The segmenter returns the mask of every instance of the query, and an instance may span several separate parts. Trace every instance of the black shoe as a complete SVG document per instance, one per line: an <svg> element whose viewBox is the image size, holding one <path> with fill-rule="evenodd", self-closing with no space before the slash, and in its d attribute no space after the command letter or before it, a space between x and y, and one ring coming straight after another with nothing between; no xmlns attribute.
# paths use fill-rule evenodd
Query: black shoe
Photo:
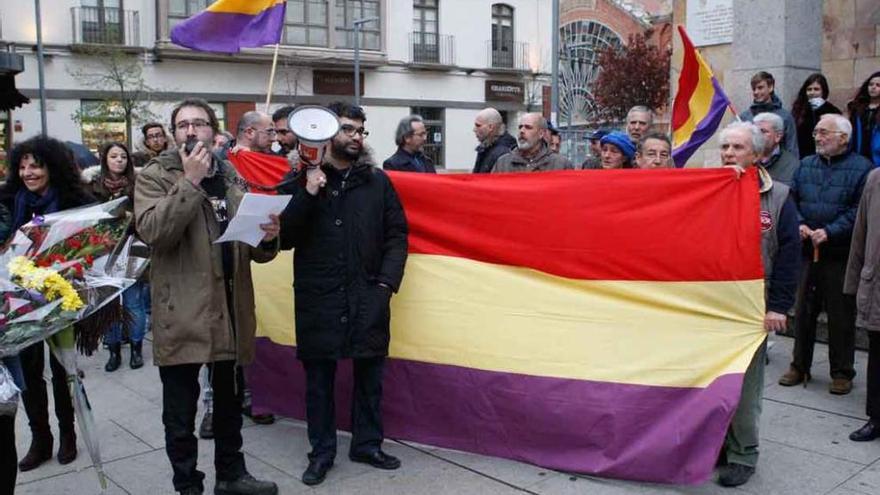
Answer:
<svg viewBox="0 0 880 495"><path fill-rule="evenodd" d="M238 479L234 481L217 481L214 490L214 495L278 495L278 488L276 484L272 482L257 480L250 474L246 473Z"/></svg>
<svg viewBox="0 0 880 495"><path fill-rule="evenodd" d="M849 435L849 439L853 441L860 442L872 441L880 437L880 427L871 420L870 419L867 423L857 430Z"/></svg>
<svg viewBox="0 0 880 495"><path fill-rule="evenodd" d="M105 367L105 372L114 372L120 367L121 363L121 343L109 344L109 349L110 355Z"/></svg>
<svg viewBox="0 0 880 495"><path fill-rule="evenodd" d="M77 456L76 436L72 424L67 429L59 435L59 449L57 455L58 462L63 465L73 462Z"/></svg>
<svg viewBox="0 0 880 495"><path fill-rule="evenodd" d="M255 423L261 425L270 425L275 423L275 416L272 414L262 414L258 415L253 415L249 418Z"/></svg>
<svg viewBox="0 0 880 495"><path fill-rule="evenodd" d="M30 447L28 451L18 464L19 471L26 472L34 469L52 458L53 442L53 436L48 432L44 434L33 434Z"/></svg>
<svg viewBox="0 0 880 495"><path fill-rule="evenodd" d="M142 342L132 342L130 349L130 369L138 369L143 367L144 363L142 355Z"/></svg>
<svg viewBox="0 0 880 495"><path fill-rule="evenodd" d="M719 470L719 475L718 482L721 486L730 487L740 486L748 481L755 471L754 467L748 466L741 464L731 463Z"/></svg>
<svg viewBox="0 0 880 495"><path fill-rule="evenodd" d="M385 453L378 449L377 451L370 454L362 455L349 454L350 461L361 463L364 463L380 469L391 470L395 470L399 468L401 464L400 459Z"/></svg>
<svg viewBox="0 0 880 495"><path fill-rule="evenodd" d="M202 495L204 492L202 488L196 487L189 487L179 492L180 495Z"/></svg>
<svg viewBox="0 0 880 495"><path fill-rule="evenodd" d="M213 416L211 411L205 413L201 422L199 429L199 438L204 439L214 439L213 428Z"/></svg>
<svg viewBox="0 0 880 495"><path fill-rule="evenodd" d="M307 468L304 472L301 479L304 484L311 486L319 484L323 482L329 469L333 466L333 460L328 460L318 459L316 460L310 460Z"/></svg>

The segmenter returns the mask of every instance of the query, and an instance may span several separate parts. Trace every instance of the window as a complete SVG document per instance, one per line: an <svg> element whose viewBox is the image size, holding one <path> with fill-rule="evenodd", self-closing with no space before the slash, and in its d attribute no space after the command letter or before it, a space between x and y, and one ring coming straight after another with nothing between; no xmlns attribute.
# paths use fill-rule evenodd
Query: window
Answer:
<svg viewBox="0 0 880 495"><path fill-rule="evenodd" d="M104 101L96 101L82 100L81 109L78 116L81 124L82 143L95 153L103 143L110 141L126 142L124 113L119 103Z"/></svg>
<svg viewBox="0 0 880 495"><path fill-rule="evenodd" d="M80 16L82 39L82 43L120 44L124 44L123 15L121 0L82 0L82 6L80 10Z"/></svg>
<svg viewBox="0 0 880 495"><path fill-rule="evenodd" d="M354 48L354 20L369 18L378 18L374 21L362 24L360 28L361 35L359 43L359 48L367 50L381 50L381 36L380 0L336 0L336 48Z"/></svg>
<svg viewBox="0 0 880 495"><path fill-rule="evenodd" d="M283 43L289 45L328 46L328 0L288 0L287 5Z"/></svg>
<svg viewBox="0 0 880 495"><path fill-rule="evenodd" d="M427 133L427 139L422 151L427 156L434 162L435 167L441 168L444 167L444 109L431 107L411 107L411 114L419 115L423 118Z"/></svg>
<svg viewBox="0 0 880 495"><path fill-rule="evenodd" d="M599 72L597 61L599 52L606 47L621 47L621 40L611 29L599 23L590 21L576 21L560 28L560 112L559 123L565 122L569 125L580 125L590 123L597 118L595 105L591 92L592 84Z"/></svg>
<svg viewBox="0 0 880 495"><path fill-rule="evenodd" d="M438 0L414 0L413 5L413 60L417 62L434 63L439 62L438 38Z"/></svg>
<svg viewBox="0 0 880 495"><path fill-rule="evenodd" d="M207 8L207 6L213 3L213 0L170 0L169 5L169 31L178 23Z"/></svg>
<svg viewBox="0 0 880 495"><path fill-rule="evenodd" d="M514 63L514 41L513 20L514 12L512 7L504 4L493 4L492 11L491 50L493 67L513 67Z"/></svg>

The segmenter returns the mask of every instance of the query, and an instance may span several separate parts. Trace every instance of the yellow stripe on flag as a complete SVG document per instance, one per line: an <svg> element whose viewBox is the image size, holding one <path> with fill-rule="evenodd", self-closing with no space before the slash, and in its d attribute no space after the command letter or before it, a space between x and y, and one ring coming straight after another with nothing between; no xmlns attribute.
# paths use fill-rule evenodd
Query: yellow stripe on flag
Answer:
<svg viewBox="0 0 880 495"><path fill-rule="evenodd" d="M496 265L455 257L409 254L402 292L393 298L391 356L416 361L528 375L657 386L703 387L723 374L744 372L753 354L763 339L764 280L737 282L676 282L586 281L565 279L522 268ZM295 345L290 292L291 274L289 256L282 270L283 258L254 269L259 332L279 344Z"/></svg>
<svg viewBox="0 0 880 495"><path fill-rule="evenodd" d="M688 106L690 111L688 120L679 128L674 131L673 136L673 148L677 147L688 140L695 130L697 125L705 118L710 109L715 90L712 81L713 74L708 66L701 56L698 50L695 54L699 65L699 79L694 93L689 101Z"/></svg>
<svg viewBox="0 0 880 495"><path fill-rule="evenodd" d="M244 14L251 15L256 15L277 5L285 3L285 0L219 0L207 7L206 11L218 13Z"/></svg>

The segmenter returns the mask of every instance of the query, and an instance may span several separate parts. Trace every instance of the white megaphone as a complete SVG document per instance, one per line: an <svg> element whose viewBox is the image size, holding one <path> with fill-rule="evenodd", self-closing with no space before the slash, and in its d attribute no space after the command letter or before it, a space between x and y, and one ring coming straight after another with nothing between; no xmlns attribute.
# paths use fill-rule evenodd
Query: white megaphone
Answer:
<svg viewBox="0 0 880 495"><path fill-rule="evenodd" d="M298 149L300 160L308 166L319 166L323 160L326 143L336 135L339 129L338 117L331 111L323 107L315 105L304 105L296 108L288 117L288 124L289 128L299 140Z"/></svg>

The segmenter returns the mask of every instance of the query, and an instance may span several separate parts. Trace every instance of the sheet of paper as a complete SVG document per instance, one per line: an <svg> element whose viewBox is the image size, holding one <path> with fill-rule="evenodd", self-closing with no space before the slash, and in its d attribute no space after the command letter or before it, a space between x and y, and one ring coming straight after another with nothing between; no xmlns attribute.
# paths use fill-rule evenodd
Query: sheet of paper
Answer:
<svg viewBox="0 0 880 495"><path fill-rule="evenodd" d="M270 214L280 214L291 200L292 195L267 195L246 193L237 211L236 215L232 218L223 235L213 242L217 243L235 241L241 241L255 248L260 243L265 234L260 228L260 224L268 223Z"/></svg>

